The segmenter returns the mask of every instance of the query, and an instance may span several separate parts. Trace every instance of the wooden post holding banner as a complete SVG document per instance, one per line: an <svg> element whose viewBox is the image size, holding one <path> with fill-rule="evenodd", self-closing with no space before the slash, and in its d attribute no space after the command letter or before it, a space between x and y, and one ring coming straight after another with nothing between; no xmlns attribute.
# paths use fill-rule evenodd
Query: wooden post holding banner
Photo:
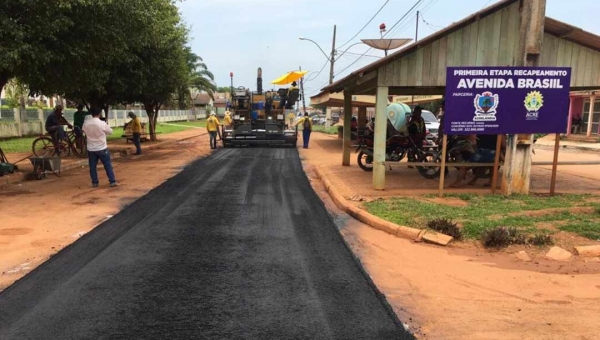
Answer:
<svg viewBox="0 0 600 340"><path fill-rule="evenodd" d="M552 169L551 181L550 194L552 196L554 196L555 192L556 178L557 174L558 158L560 143L560 134L557 133L555 136L554 156L553 160Z"/></svg>
<svg viewBox="0 0 600 340"><path fill-rule="evenodd" d="M492 194L495 194L496 192L498 173L500 157L503 136L502 135L498 135L497 137L495 155L494 165L492 174L491 189Z"/></svg>
<svg viewBox="0 0 600 340"><path fill-rule="evenodd" d="M443 197L444 184L445 178L446 159L447 149L447 134L443 134L442 144L442 148L441 163L440 171L439 192L439 197Z"/></svg>

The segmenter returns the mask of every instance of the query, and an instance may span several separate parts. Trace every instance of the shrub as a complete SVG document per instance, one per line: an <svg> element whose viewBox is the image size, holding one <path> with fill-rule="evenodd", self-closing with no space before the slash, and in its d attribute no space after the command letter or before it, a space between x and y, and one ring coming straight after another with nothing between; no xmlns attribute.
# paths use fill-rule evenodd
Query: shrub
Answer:
<svg viewBox="0 0 600 340"><path fill-rule="evenodd" d="M538 234L533 236L528 239L528 243L537 246L553 245L555 243L554 242L551 236L546 234Z"/></svg>
<svg viewBox="0 0 600 340"><path fill-rule="evenodd" d="M514 228L500 227L491 229L485 230L482 235L482 242L485 247L492 248L497 248L506 247L510 245L517 244L526 244L527 240L525 236L518 229Z"/></svg>
<svg viewBox="0 0 600 340"><path fill-rule="evenodd" d="M427 225L428 228L441 233L452 237L457 240L462 240L463 236L462 234L462 230L458 227L456 223L454 223L450 220L445 218L441 218L439 219L435 219L428 222Z"/></svg>

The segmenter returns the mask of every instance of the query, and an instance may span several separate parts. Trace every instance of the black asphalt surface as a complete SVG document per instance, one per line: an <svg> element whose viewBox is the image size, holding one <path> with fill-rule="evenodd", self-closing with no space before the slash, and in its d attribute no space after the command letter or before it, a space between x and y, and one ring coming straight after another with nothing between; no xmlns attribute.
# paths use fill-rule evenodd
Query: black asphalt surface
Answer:
<svg viewBox="0 0 600 340"><path fill-rule="evenodd" d="M324 206L309 184L295 149L252 148L248 149L224 149L189 166L183 171L86 235L0 294L0 339L412 339L364 273L344 243Z"/></svg>

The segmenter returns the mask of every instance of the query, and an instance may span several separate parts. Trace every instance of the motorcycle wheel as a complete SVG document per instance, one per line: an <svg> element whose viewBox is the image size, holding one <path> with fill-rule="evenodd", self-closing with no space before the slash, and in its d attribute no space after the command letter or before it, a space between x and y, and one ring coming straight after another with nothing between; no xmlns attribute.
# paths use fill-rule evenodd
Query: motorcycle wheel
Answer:
<svg viewBox="0 0 600 340"><path fill-rule="evenodd" d="M427 179L434 179L440 176L440 167L434 166L417 166L417 169L420 175ZM441 159L433 153L425 153L420 157L419 162L434 163L441 163Z"/></svg>
<svg viewBox="0 0 600 340"><path fill-rule="evenodd" d="M361 150L357 157L357 162L360 168L364 170L369 172L373 171L373 157L367 154L362 151Z"/></svg>
<svg viewBox="0 0 600 340"><path fill-rule="evenodd" d="M483 179L487 179L491 177L493 172L493 168L491 167L478 167L473 169L473 173L479 178Z"/></svg>

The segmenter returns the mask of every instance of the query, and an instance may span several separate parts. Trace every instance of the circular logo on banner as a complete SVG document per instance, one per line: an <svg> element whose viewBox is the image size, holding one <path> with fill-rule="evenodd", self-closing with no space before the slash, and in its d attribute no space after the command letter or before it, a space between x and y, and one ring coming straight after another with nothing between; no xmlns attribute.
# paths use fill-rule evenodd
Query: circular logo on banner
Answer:
<svg viewBox="0 0 600 340"><path fill-rule="evenodd" d="M533 91L528 93L524 101L524 105L527 111L526 120L537 120L539 116L539 111L543 106L543 95L538 91Z"/></svg>

